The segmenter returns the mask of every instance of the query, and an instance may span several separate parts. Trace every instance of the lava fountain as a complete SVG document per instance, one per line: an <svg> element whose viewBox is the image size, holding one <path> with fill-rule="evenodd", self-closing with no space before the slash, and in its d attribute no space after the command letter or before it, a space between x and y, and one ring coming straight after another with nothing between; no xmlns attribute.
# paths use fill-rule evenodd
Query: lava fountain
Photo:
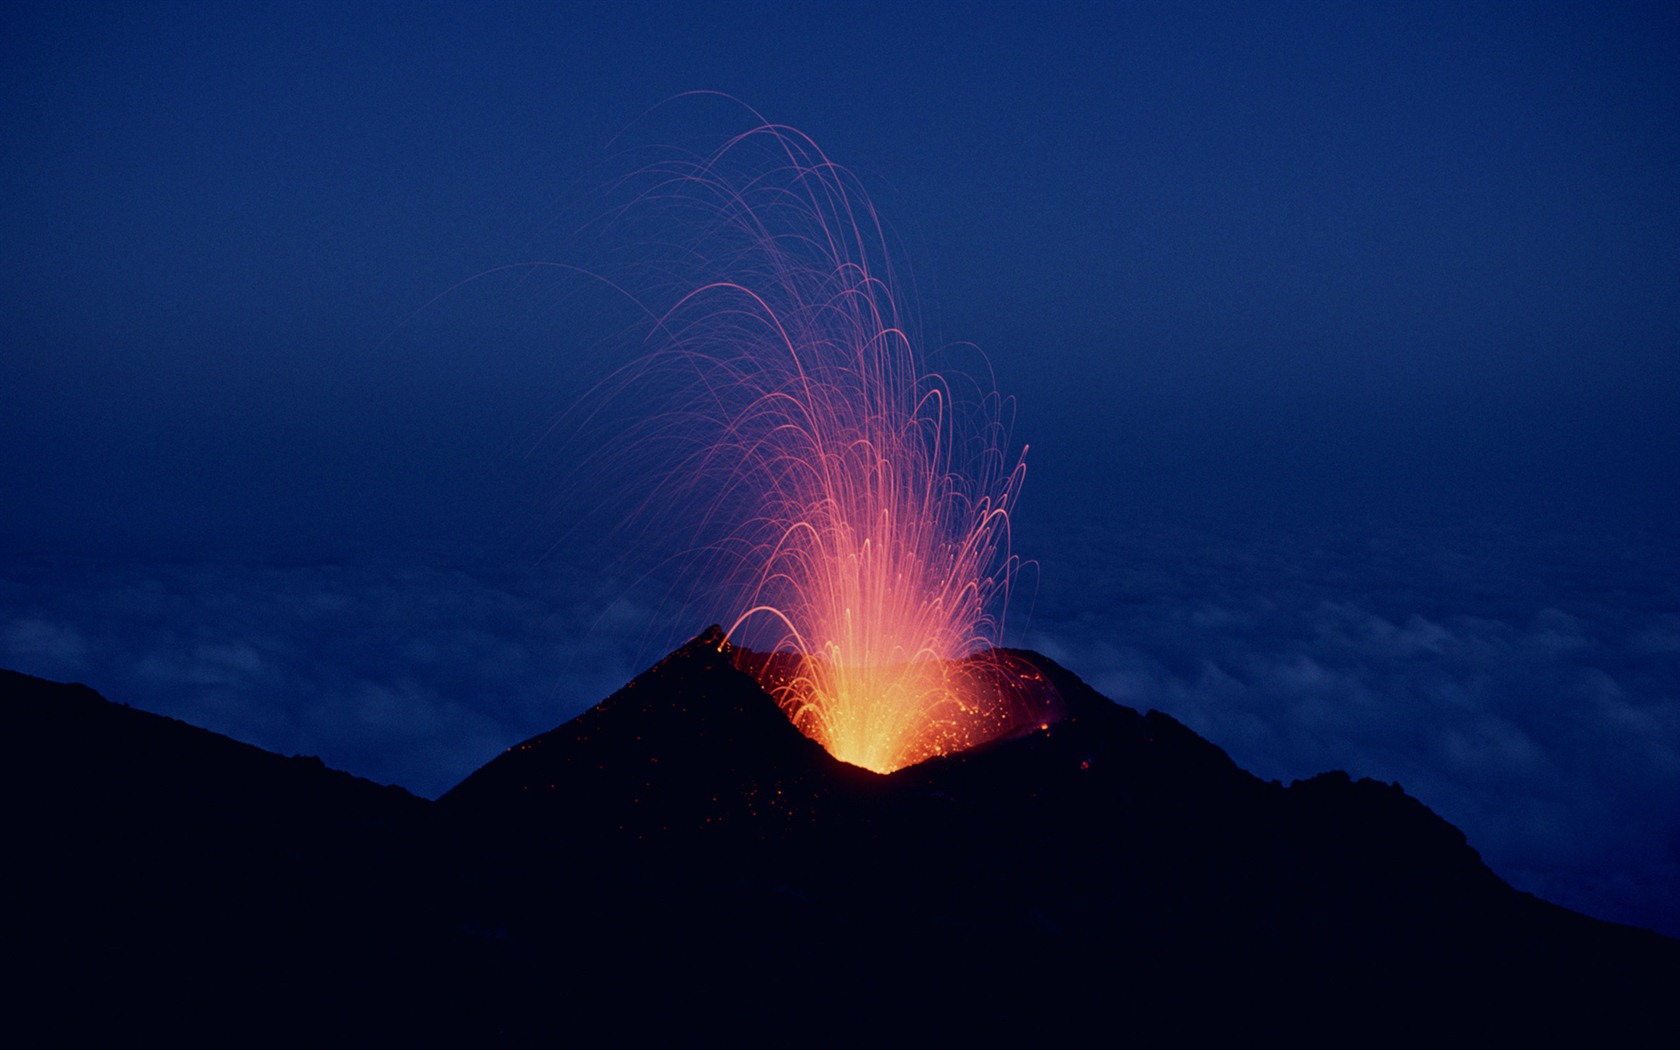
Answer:
<svg viewBox="0 0 1680 1050"><path fill-rule="evenodd" d="M790 128L763 122L708 153L662 159L639 170L618 218L651 215L690 238L641 278L664 296L647 309L653 350L613 378L614 395L659 407L634 434L636 447L658 457L659 496L642 505L664 536L681 527L699 554L687 577L723 583L719 612L742 665L759 679L795 725L841 760L883 773L1041 724L1051 719L1055 695L1030 664L999 649L1006 606L1023 563L1011 552L1010 517L1025 476L1024 456L1009 453L1009 402L964 375L938 375L925 362L881 220L853 174L831 162L810 138Z"/></svg>

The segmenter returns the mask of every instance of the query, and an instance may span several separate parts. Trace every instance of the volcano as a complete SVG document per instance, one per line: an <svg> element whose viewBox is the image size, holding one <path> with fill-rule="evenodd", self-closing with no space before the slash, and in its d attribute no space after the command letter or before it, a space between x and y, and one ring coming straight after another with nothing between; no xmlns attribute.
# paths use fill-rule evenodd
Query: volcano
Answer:
<svg viewBox="0 0 1680 1050"><path fill-rule="evenodd" d="M1397 786L1330 773L1288 785L1258 780L1172 717L1118 706L1045 657L1016 651L1060 696L1053 717L982 746L880 775L837 761L795 728L713 628L589 711L496 757L434 803L105 701L89 690L0 672L10 877L6 931L30 975L8 989L12 1018L63 1035L158 1032L197 1037L330 1031L362 1038L714 1037L788 1043L889 1039L1236 1036L1382 1043L1567 1033L1629 1041L1647 1037L1680 975L1680 942L1577 915L1512 889L1483 864L1463 835Z"/></svg>

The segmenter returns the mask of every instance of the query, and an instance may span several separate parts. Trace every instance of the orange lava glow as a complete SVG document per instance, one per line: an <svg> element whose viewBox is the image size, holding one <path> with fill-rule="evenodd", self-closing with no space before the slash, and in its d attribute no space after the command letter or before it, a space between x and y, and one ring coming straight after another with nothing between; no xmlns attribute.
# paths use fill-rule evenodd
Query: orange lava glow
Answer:
<svg viewBox="0 0 1680 1050"><path fill-rule="evenodd" d="M927 659L904 664L857 668L788 652L767 658L736 649L738 661L774 695L792 722L840 760L883 774L938 756L967 750L993 740L1048 728L1062 713L1054 691L1031 664L1002 650L990 650L959 660Z"/></svg>
<svg viewBox="0 0 1680 1050"><path fill-rule="evenodd" d="M772 655L750 666L796 726L843 761L883 773L1045 722L1048 688L1028 666L996 649L1020 561L1010 550L1010 515L1025 476L1024 455L1008 451L1009 402L971 378L927 367L880 221L858 182L797 131L764 123L706 156L651 167L640 199L700 208L703 234L665 275L675 292L667 309L650 311L661 347L625 386L640 391L681 370L691 377L649 445L689 449L664 466L664 492L696 521L705 572L727 581L721 599L730 641Z"/></svg>
<svg viewBox="0 0 1680 1050"><path fill-rule="evenodd" d="M1009 499L1022 478L1021 465L977 496L975 480L940 461L942 396L911 400L894 390L862 390L858 374L843 370L777 404L777 449L765 475L777 482L764 501L766 536L751 561L761 566L746 608L736 616L731 636L751 626L775 636L775 649L800 656L795 673L766 684L796 726L844 761L882 773L988 740L1020 721L1002 664L961 658L994 645L994 611L1003 601L1016 563L1007 554ZM846 319L860 327L850 338L882 344L867 315ZM923 377L903 375L899 381L912 389Z"/></svg>

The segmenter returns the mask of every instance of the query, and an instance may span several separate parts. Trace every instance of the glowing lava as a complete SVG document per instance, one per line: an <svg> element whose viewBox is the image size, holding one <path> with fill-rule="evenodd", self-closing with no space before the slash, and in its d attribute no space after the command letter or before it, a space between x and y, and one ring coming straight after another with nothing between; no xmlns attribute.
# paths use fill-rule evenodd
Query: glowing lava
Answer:
<svg viewBox="0 0 1680 1050"><path fill-rule="evenodd" d="M1043 720L1053 695L1030 667L996 649L1019 561L1010 551L1010 514L1025 475L1024 456L1008 456L1007 402L964 378L940 376L925 365L875 209L854 178L795 130L763 123L707 155L656 164L642 171L635 206L698 215L694 242L658 271L672 298L653 314L658 350L622 376L620 394L678 400L641 439L664 453L665 521L689 512L706 558L693 572L727 580L730 640L776 656L747 664L796 725L841 760L882 772L976 745ZM686 378L673 389L660 383L679 372Z"/></svg>

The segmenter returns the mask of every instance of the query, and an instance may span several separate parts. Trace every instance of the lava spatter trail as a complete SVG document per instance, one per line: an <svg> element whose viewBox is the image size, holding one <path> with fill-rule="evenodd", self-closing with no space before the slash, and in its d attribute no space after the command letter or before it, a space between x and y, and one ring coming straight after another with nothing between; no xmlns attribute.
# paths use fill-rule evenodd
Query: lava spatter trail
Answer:
<svg viewBox="0 0 1680 1050"><path fill-rule="evenodd" d="M596 391L597 400L623 399L644 409L619 446L633 445L653 492L639 506L648 532L686 537L683 573L737 643L777 658L757 660L752 670L798 728L842 760L882 773L996 738L1046 717L1045 688L1031 669L997 649L1021 561L1011 550L1010 517L1025 477L1024 454L1009 450L1009 402L963 375L942 375L928 368L881 220L857 181L799 131L762 121L708 153L662 157L625 182L629 200L612 221L654 222L677 247L643 274L637 298L650 317L651 350Z"/></svg>

